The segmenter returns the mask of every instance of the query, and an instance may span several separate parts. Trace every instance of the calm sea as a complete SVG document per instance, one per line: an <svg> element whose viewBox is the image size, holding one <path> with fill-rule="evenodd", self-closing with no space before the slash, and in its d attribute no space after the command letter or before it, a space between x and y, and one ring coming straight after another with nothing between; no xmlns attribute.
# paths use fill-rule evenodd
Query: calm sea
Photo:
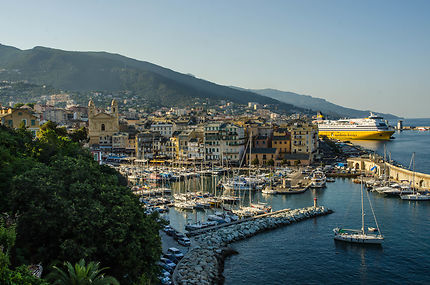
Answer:
<svg viewBox="0 0 430 285"><path fill-rule="evenodd" d="M393 135L395 139L388 141L353 141L353 142L378 153L383 156L384 154L384 145L386 150L385 153L388 160L391 156L391 159L396 161L409 168L411 161L412 153L415 152L415 169L416 171L430 174L430 131L398 131ZM404 119L404 126L425 126L430 127L430 119ZM396 121L391 121L390 125L396 125Z"/></svg>
<svg viewBox="0 0 430 285"><path fill-rule="evenodd" d="M430 284L430 202L416 202L404 201L398 198L388 198L372 192L368 193L374 207L377 219L385 238L384 244L380 247L348 244L334 241L332 229L338 226L357 229L361 227L360 185L354 184L348 179L337 179L335 183L328 184L326 190L311 190L299 195L285 196L265 196L257 192L252 199L270 202L275 210L288 207L297 208L312 205L313 197L317 196L319 204L333 209L336 213L263 233L246 240L231 245L240 253L226 260L224 274L226 278L225 284L376 284ZM408 166L412 152L416 152L416 170L430 174L430 132L404 131L395 134L396 139L383 143L364 143L365 146L383 154L384 144L394 160ZM430 126L430 120L419 119L410 121L406 120L404 125ZM366 214L366 226L375 226L368 204L365 202Z"/></svg>

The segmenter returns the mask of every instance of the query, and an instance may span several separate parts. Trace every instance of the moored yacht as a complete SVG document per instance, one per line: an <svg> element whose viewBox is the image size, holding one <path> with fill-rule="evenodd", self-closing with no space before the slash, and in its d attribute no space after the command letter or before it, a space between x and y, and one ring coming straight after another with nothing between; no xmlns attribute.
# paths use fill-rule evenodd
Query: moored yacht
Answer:
<svg viewBox="0 0 430 285"><path fill-rule="evenodd" d="M324 173L325 172L319 171L314 171L312 176L311 179L311 187L316 188L322 188L326 186L326 177Z"/></svg>

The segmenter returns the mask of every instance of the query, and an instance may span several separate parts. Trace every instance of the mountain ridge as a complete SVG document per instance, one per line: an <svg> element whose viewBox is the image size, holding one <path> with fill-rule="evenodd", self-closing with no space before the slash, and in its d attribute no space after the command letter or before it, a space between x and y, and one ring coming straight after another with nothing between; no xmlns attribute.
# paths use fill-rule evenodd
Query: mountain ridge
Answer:
<svg viewBox="0 0 430 285"><path fill-rule="evenodd" d="M157 65L147 61L138 60L115 53L111 53L103 51L69 51L40 46L24 50L14 47L0 44L0 80L22 80L41 85L49 85L56 88L74 91L101 91L116 92L129 90L150 103L165 106L180 105L187 106L196 98L208 100L226 100L242 104L253 102L271 105L273 109L290 113L298 112L308 114L312 114L319 110L334 117L340 117L350 115L368 116L368 111L357 110L336 105L320 98L272 89L262 89L256 90L225 86ZM389 117L397 117L390 114L385 114Z"/></svg>
<svg viewBox="0 0 430 285"><path fill-rule="evenodd" d="M38 84L47 84L57 88L79 91L102 90L112 91L131 90L149 101L163 105L189 103L192 98L198 98L216 100L227 100L242 104L253 101L274 106L289 113L300 112L305 112L305 110L283 102L248 91L241 91L220 85L147 62L137 60L120 55L103 52L66 51L58 49L53 49L39 46L32 49L22 50L0 44L0 67L8 71L0 73L0 80L25 80Z"/></svg>
<svg viewBox="0 0 430 285"><path fill-rule="evenodd" d="M255 93L269 97L300 107L304 107L309 108L316 111L321 111L323 114L335 117L366 117L372 112L376 113L382 116L387 119L392 119L401 118L396 115L373 111L374 110L360 110L346 107L335 104L330 102L323 98L314 97L310 95L305 95L287 91L283 91L275 89L270 88L260 89L246 89L232 86L232 88L236 88L240 90L248 90Z"/></svg>

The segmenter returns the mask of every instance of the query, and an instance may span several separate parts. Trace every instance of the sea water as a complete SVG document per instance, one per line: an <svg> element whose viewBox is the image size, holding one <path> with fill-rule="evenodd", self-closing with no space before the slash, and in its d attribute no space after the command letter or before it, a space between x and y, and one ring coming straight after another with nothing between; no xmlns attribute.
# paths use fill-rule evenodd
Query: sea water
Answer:
<svg viewBox="0 0 430 285"><path fill-rule="evenodd" d="M430 284L430 201L415 202L402 200L396 197L387 197L377 193L365 191L365 226L376 227L371 210L367 201L368 197L372 202L381 231L385 238L382 246L364 246L335 241L333 237L333 228L339 226L352 229L361 229L361 193L359 184L355 184L349 179L336 179L336 183L328 183L326 189L308 191L302 194L286 196L266 196L260 193L255 193L253 199L270 202L275 210L283 208L299 208L312 205L314 196L318 198L318 203L334 210L333 214L304 221L271 231L259 234L249 239L231 244L240 253L225 260L225 284L398 284ZM395 134L396 139L388 142L377 142L365 143L365 146L383 155L384 144L394 160L409 166L412 151L416 152L416 170L430 174L430 132L404 131ZM414 125L430 126L430 120L426 120Z"/></svg>

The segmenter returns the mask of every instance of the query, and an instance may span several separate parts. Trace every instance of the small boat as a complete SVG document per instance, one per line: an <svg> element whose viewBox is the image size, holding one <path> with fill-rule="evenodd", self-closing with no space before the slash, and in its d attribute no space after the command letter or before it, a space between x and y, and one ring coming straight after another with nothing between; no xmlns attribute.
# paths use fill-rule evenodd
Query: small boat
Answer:
<svg viewBox="0 0 430 285"><path fill-rule="evenodd" d="M418 192L417 192L413 194L400 195L402 196L400 196L402 200L417 201L429 201L430 199L430 195L426 194L422 194Z"/></svg>
<svg viewBox="0 0 430 285"><path fill-rule="evenodd" d="M417 201L429 201L430 199L430 195L428 194L422 194L417 191L414 190L416 190L414 186L415 184L415 152L413 152L411 160L412 160L413 164L413 170L412 189L413 193L411 194L401 194L400 197L402 200Z"/></svg>
<svg viewBox="0 0 430 285"><path fill-rule="evenodd" d="M326 178L325 174L321 171L314 171L311 178L311 187L316 188L322 188L326 186Z"/></svg>
<svg viewBox="0 0 430 285"><path fill-rule="evenodd" d="M268 194L271 195L278 194L278 191L268 186L266 188L262 190L263 195L264 194Z"/></svg>

